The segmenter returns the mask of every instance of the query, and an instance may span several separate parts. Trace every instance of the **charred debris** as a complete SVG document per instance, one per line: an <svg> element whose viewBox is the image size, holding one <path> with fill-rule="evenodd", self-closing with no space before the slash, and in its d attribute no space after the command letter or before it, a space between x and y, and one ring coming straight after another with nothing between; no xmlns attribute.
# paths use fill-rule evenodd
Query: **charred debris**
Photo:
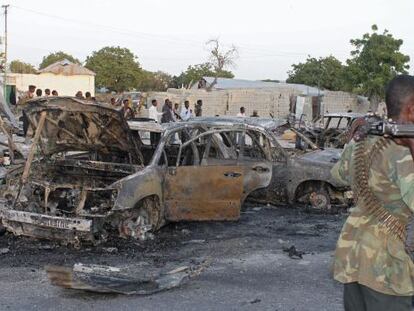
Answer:
<svg viewBox="0 0 414 311"><path fill-rule="evenodd" d="M335 182L330 176L330 169L339 158L341 150L329 148L321 149L316 142L300 131L290 128L286 121L262 118L195 118L187 122L163 125L148 121L135 120L128 123L118 111L107 105L86 102L72 97L55 97L31 100L26 110L32 132L32 143L21 151L13 139L12 132L1 122L0 129L5 135L7 148L12 154L12 165L8 166L1 189L0 218L4 226L13 234L55 240L76 245L86 242L94 244L106 240L109 235L146 240L166 223L180 221L233 221L239 218L242 203L247 199L270 203L292 204L301 202L320 210L331 210L333 206L346 206L353 200L348 188ZM282 137L285 132L292 132L309 146ZM160 138L155 140L153 133L158 133Z"/></svg>

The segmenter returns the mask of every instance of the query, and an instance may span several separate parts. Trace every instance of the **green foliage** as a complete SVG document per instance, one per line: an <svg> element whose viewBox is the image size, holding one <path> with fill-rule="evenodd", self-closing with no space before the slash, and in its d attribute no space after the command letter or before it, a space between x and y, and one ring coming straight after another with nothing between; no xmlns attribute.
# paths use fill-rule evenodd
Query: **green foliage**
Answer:
<svg viewBox="0 0 414 311"><path fill-rule="evenodd" d="M34 66L28 63L23 62L19 60L13 60L9 65L10 71L13 73L31 74L36 73L36 70Z"/></svg>
<svg viewBox="0 0 414 311"><path fill-rule="evenodd" d="M80 61L71 55L66 53L62 51L57 51L59 52L51 53L48 55L43 57L43 59L39 66L39 69L42 69L56 62L61 61L66 59L67 60L74 63L80 64Z"/></svg>
<svg viewBox="0 0 414 311"><path fill-rule="evenodd" d="M359 94L362 94L376 100L383 99L385 94L385 85L394 77L398 74L405 74L409 68L408 64L410 57L400 52L400 48L404 41L395 38L385 29L382 34L377 33L378 28L375 24L372 27L372 33L366 33L359 39L353 39L350 41L354 49L351 53L351 59L347 59L346 82L349 90Z"/></svg>
<svg viewBox="0 0 414 311"><path fill-rule="evenodd" d="M215 71L213 65L208 62L203 64L192 65L188 66L187 70L181 73L178 77L173 77L173 83L174 87L181 88L181 86L187 87L191 84L197 83L203 76L213 77L230 78L234 78L234 74L230 71L225 70L221 70L217 72Z"/></svg>
<svg viewBox="0 0 414 311"><path fill-rule="evenodd" d="M304 84L331 90L341 90L344 86L344 67L340 61L333 56L330 56L323 58L322 57L318 59L308 56L306 62L292 65L292 70L288 72L288 78L285 82L292 83Z"/></svg>
<svg viewBox="0 0 414 311"><path fill-rule="evenodd" d="M173 77L167 73L160 71L156 72L152 72L146 71L144 70L142 75L139 81L138 89L141 91L164 91L169 87L172 85Z"/></svg>
<svg viewBox="0 0 414 311"><path fill-rule="evenodd" d="M332 90L338 90L349 91L369 97L373 103L377 102L384 98L385 86L390 80L398 74L407 73L408 68L409 56L399 52L404 40L394 38L386 29L383 33L378 33L378 26L372 25L372 33L366 33L359 39L352 39L350 42L354 48L351 54L351 58L347 60L345 66L333 56L318 59L309 57L305 62L292 65L292 70L288 72L289 77L286 82L296 83L300 83Z"/></svg>
<svg viewBox="0 0 414 311"><path fill-rule="evenodd" d="M145 74L141 68L136 56L127 48L123 48L119 47L104 47L98 51L94 51L91 56L87 57L85 66L96 73L95 81L98 88L105 87L112 91L121 92L133 89L138 88L140 83L145 79Z"/></svg>

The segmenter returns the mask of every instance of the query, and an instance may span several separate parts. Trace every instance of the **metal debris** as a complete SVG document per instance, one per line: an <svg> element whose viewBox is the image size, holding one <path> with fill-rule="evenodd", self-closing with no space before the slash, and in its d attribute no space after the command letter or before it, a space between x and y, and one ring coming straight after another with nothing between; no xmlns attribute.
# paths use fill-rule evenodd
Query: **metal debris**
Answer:
<svg viewBox="0 0 414 311"><path fill-rule="evenodd" d="M10 249L8 248L0 248L0 255L9 253L10 251Z"/></svg>
<svg viewBox="0 0 414 311"><path fill-rule="evenodd" d="M294 245L291 246L291 247L283 249L284 252L287 252L289 257L293 259L303 259L304 252L298 251Z"/></svg>
<svg viewBox="0 0 414 311"><path fill-rule="evenodd" d="M107 266L93 265L76 264L72 267L52 266L47 266L46 271L51 284L62 288L82 290L101 293L112 293L130 295L149 295L174 288L179 286L190 279L199 275L209 265L209 261L205 261L197 266L186 266L176 268L165 273L161 272L151 277L137 277L131 276L131 272L126 272L119 268Z"/></svg>

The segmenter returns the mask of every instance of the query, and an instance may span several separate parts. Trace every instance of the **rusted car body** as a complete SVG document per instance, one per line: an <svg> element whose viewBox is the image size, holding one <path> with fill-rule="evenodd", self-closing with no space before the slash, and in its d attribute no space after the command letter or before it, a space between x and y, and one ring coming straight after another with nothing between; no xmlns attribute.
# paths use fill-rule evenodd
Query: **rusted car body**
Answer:
<svg viewBox="0 0 414 311"><path fill-rule="evenodd" d="M303 150L296 148L294 144L285 144L282 140L282 135L285 130L289 128L286 121L282 120L266 118L242 118L230 117L228 118L195 118L193 122L201 122L201 120L223 125L234 126L245 124L250 127L263 134L270 143L270 151L273 163L272 168L272 179L269 186L253 192L248 198L261 202L277 204L284 203L292 205L298 202L308 204L317 209L329 209L333 206L347 205L352 198L352 194L349 188L339 183L332 177L330 172L335 163L339 160L342 150L340 149L331 148L312 150L307 149Z"/></svg>
<svg viewBox="0 0 414 311"><path fill-rule="evenodd" d="M322 148L343 148L348 138L348 131L353 121L364 116L364 114L356 113L327 113L314 122L312 127L303 126L297 129L317 145ZM301 138L298 136L298 145L302 144Z"/></svg>
<svg viewBox="0 0 414 311"><path fill-rule="evenodd" d="M178 123L165 128L159 143L155 145L140 138L139 131L132 131L120 113L108 106L88 103L69 97L55 97L31 101L26 112L35 133L33 149L37 147L39 156L32 162L30 154L25 166L10 173L6 179L0 211L0 217L5 227L14 234L61 240L71 243L77 243L84 240L94 242L102 241L110 234L143 239L169 221L194 220L238 220L242 203L253 191L268 186L271 180L272 168L270 149L263 147L257 139L263 131L242 123L230 126L206 121L187 123ZM264 156L259 158L252 156L258 152ZM246 138L251 142L245 145Z"/></svg>

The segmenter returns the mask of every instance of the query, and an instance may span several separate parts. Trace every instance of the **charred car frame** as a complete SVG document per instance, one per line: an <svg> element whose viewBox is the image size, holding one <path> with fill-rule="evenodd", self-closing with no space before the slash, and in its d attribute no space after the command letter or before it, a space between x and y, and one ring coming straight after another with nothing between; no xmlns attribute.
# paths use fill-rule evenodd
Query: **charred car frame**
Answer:
<svg viewBox="0 0 414 311"><path fill-rule="evenodd" d="M269 185L272 173L272 159L268 141L266 149L259 139L264 133L259 129L244 124L228 125L205 121L175 124L166 129L158 144L145 143L136 131L131 131L121 114L108 106L87 103L70 97L55 97L30 101L26 113L35 134L33 144L25 165L9 173L3 186L3 200L0 210L0 218L7 229L15 234L51 239L57 239L71 243L83 241L98 242L104 240L110 234L144 239L167 222L185 220L235 220L239 218L242 201L254 191ZM35 159L36 150L40 156Z"/></svg>

